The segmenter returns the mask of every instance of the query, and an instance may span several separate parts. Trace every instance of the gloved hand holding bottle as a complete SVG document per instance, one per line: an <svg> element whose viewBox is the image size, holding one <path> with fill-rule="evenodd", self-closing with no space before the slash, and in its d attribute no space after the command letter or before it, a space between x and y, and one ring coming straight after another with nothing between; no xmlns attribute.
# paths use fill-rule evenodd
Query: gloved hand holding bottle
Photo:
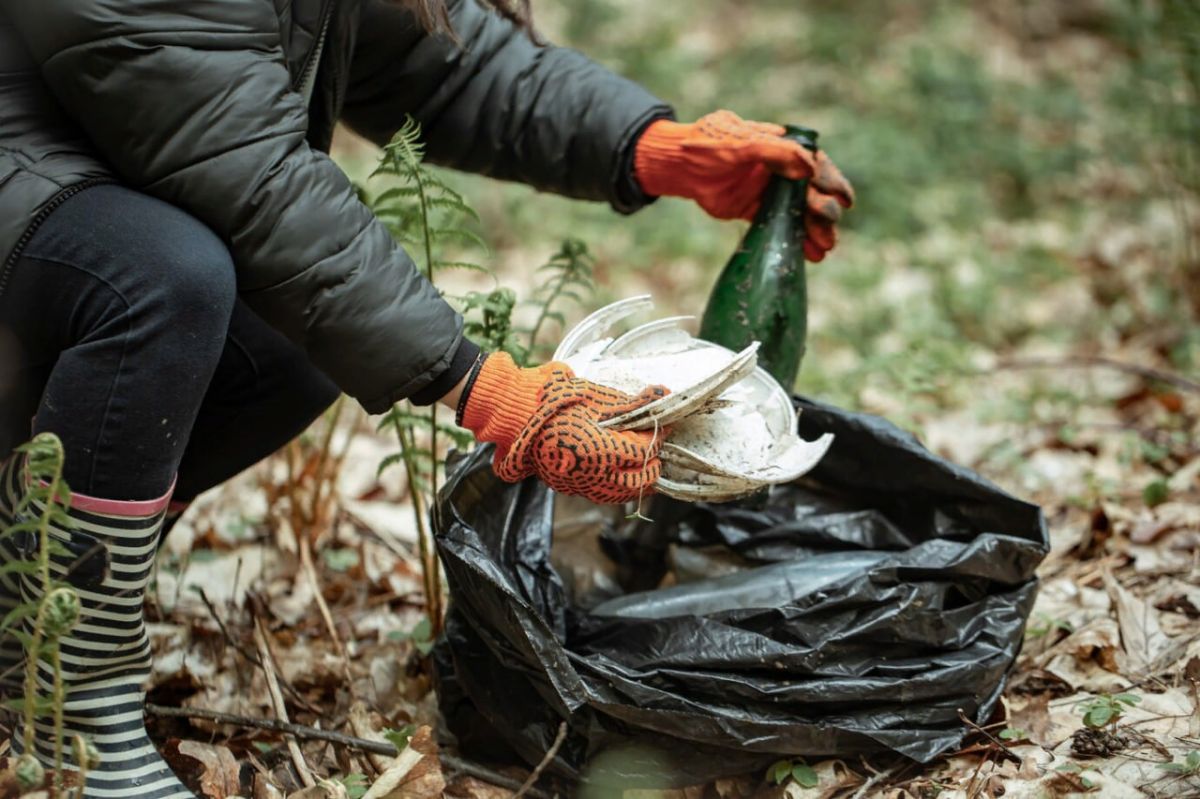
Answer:
<svg viewBox="0 0 1200 799"><path fill-rule="evenodd" d="M555 362L531 369L519 369L507 354L481 355L471 373L442 401L458 409L458 423L473 432L478 440L497 443L494 471L508 482L535 475L559 492L577 494L599 503L622 503L650 494L662 468L657 454L668 431L620 432L600 427L602 421L666 395L663 387L648 388L635 398L575 377L567 365ZM804 252L807 261L821 261L836 244L836 224L855 199L852 186L823 152L813 153L786 137L781 125L746 121L729 111L716 111L689 125L661 118L647 126L634 146L634 177L647 194L690 198L718 219L753 219L772 173L809 181Z"/></svg>
<svg viewBox="0 0 1200 799"><path fill-rule="evenodd" d="M804 255L807 260L819 263L836 244L836 225L843 211L854 203L854 189L824 152L812 153L797 143L783 138L784 126L744 120L730 111L719 110L689 125L663 119L649 125L637 142L634 159L634 177L647 194L690 198L716 219L753 219L772 172L794 179L809 179Z"/></svg>
<svg viewBox="0 0 1200 799"><path fill-rule="evenodd" d="M650 495L662 469L658 454L667 431L618 431L600 427L600 423L665 396L668 390L660 386L649 387L635 397L576 377L568 365L554 361L535 368L519 368L507 353L482 354L464 380L443 402L457 406L457 423L471 431L479 441L496 443L494 470L500 478L513 482L535 475L558 492L580 495L596 503L617 504Z"/></svg>

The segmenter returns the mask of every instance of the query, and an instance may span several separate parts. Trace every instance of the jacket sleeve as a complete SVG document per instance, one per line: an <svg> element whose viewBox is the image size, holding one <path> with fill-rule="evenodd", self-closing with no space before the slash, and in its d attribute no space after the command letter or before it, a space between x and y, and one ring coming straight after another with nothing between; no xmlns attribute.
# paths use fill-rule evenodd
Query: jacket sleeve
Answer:
<svg viewBox="0 0 1200 799"><path fill-rule="evenodd" d="M270 323L305 348L313 362L372 413L441 381L463 354L462 322L357 197L349 181L330 159L306 145L306 108L293 86L280 48L274 4L256 0L37 0L11 16L40 65L46 84L125 183L188 211L224 238L235 260L242 297Z"/></svg>
<svg viewBox="0 0 1200 799"><path fill-rule="evenodd" d="M618 211L632 212L649 200L632 179L632 148L637 136L654 119L672 116L671 108L636 84L618 76L571 49L535 45L521 29L472 0L454 0L448 5L458 44L445 35L425 35L408 11L388 0L365 0L343 118L352 128L378 144L385 144L410 114L421 124L430 161L454 168L526 183L540 189L578 198L609 201Z"/></svg>

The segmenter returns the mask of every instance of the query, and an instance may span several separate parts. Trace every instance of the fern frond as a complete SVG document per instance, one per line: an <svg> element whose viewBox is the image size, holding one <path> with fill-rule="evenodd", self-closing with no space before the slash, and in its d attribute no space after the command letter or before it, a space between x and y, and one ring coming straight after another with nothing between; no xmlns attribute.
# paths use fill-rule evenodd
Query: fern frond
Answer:
<svg viewBox="0 0 1200 799"><path fill-rule="evenodd" d="M453 260L435 260L434 265L435 269L455 269L476 272L492 276L494 276L494 271L481 265L470 262Z"/></svg>
<svg viewBox="0 0 1200 799"><path fill-rule="evenodd" d="M399 452L386 455L380 462L377 468L376 477L380 476L388 469L393 466L404 462L405 458L404 453Z"/></svg>
<svg viewBox="0 0 1200 799"><path fill-rule="evenodd" d="M419 195L419 189L414 186L405 185L389 188L373 199L372 204L378 214L378 210L392 211L397 210L388 206L399 199L407 199L415 197Z"/></svg>
<svg viewBox="0 0 1200 799"><path fill-rule="evenodd" d="M439 227L437 228L431 228L429 232L434 240L451 240L455 239L473 244L487 251L488 246L484 240L476 233L466 228L459 228Z"/></svg>
<svg viewBox="0 0 1200 799"><path fill-rule="evenodd" d="M535 294L533 303L540 306L539 316L529 333L527 350L531 353L536 350L539 335L547 321L557 321L565 327L565 316L555 308L565 299L583 305L585 300L577 289L590 293L594 291L593 270L595 260L585 243L577 239L565 239L558 250L537 272L548 274L547 281Z"/></svg>

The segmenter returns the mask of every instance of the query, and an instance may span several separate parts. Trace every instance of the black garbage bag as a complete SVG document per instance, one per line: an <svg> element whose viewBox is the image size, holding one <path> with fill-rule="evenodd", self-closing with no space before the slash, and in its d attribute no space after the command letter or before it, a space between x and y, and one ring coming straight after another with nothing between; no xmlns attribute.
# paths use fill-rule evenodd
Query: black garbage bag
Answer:
<svg viewBox="0 0 1200 799"><path fill-rule="evenodd" d="M632 785L690 784L763 767L782 756L848 755L895 752L925 762L958 745L965 731L959 712L980 723L992 712L1017 654L1036 591L1035 569L1049 548L1042 511L924 449L915 438L881 419L797 398L804 438L834 432L836 441L820 465L801 482L776 488L758 507L654 502L652 518L607 536L606 551L626 570L624 586L657 585L670 549L678 572L696 571L667 587L584 596L568 591L551 560L555 496L537 481L508 485L492 476L490 448L478 449L454 465L440 498L436 537L451 596L446 632L435 649L436 676L445 723L467 753L479 757L519 757L532 766L544 757L564 720L570 732L551 769L574 780L600 763L611 777Z"/></svg>

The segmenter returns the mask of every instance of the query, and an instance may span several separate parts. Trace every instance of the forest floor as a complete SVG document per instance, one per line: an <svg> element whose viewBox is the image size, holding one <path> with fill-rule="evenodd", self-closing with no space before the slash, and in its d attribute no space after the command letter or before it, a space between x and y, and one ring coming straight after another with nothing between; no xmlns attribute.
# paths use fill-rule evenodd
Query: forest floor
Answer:
<svg viewBox="0 0 1200 799"><path fill-rule="evenodd" d="M300 741L305 765L317 779L334 778L295 796L357 796L366 785L396 779L395 788L370 795L420 799L442 795L499 798L529 773L516 764L490 764L499 775L467 771L451 750L440 761L429 738L437 729L436 700L423 662L431 640L423 603L416 526L398 472L375 473L393 445L347 408L330 438L325 421L284 453L203 498L176 528L160 567L154 596L156 664L151 703L232 714L235 724L157 717L153 732L200 794L215 799L237 795L274 796L304 788L294 760L276 732L255 729L251 720L282 717L265 675L276 674L291 722L382 743L417 730L407 760L365 752L363 741ZM1026 641L994 724L969 735L960 750L922 766L880 758L809 760L817 785L807 788L792 779L779 786L761 774L661 794L665 797L1014 797L1173 797L1200 796L1200 715L1197 711L1200 686L1200 452L1190 451L1158 488L1159 471L1129 459L1125 430L1160 430L1162 415L1200 413L1200 386L1148 378L1126 358L1101 365L1059 365L1058 380L1086 385L1110 398L1109 413L1086 422L1068 444L1046 429L1010 431L1008 441L1022 453L1024 495L1041 501L1050 524L1052 551L1039 570L1043 583L1027 630ZM939 428L928 442L968 464L983 460L993 443ZM1062 498L1094 472L1125 485L1125 495L1084 502ZM266 643L274 663L264 669L260 639ZM1024 370L1005 377L1020 382Z"/></svg>
<svg viewBox="0 0 1200 799"><path fill-rule="evenodd" d="M610 0L534 3L551 37L583 49L677 102L681 119L730 106L747 118L811 123L860 192L835 255L810 271L810 348L797 390L843 407L878 414L917 434L930 449L1043 506L1052 548L1039 570L1041 589L995 724L970 732L960 750L923 765L880 758L809 760L816 781L752 774L685 789L629 795L729 799L1200 797L1200 224L1197 91L1178 55L1187 3L1073 2L964 4L889 0L869 4L762 2L699 0L683 19L673 4ZM530 774L516 762L479 769L435 745L439 717L425 657L432 643L423 595L418 533L402 468L376 471L396 443L348 402L284 451L197 501L173 532L159 565L151 603L155 664L151 733L201 797L506 797ZM527 299L537 286L534 271L568 235L584 239L596 256L596 292L572 318L615 298L651 292L662 315L699 312L715 275L738 241L740 225L710 221L686 203L666 199L625 220L607 210L473 178L446 176L478 208L496 279ZM344 135L334 155L361 181L378 153ZM493 279L456 274L444 285L451 294L491 287ZM285 715L301 735L294 746L266 726Z"/></svg>

